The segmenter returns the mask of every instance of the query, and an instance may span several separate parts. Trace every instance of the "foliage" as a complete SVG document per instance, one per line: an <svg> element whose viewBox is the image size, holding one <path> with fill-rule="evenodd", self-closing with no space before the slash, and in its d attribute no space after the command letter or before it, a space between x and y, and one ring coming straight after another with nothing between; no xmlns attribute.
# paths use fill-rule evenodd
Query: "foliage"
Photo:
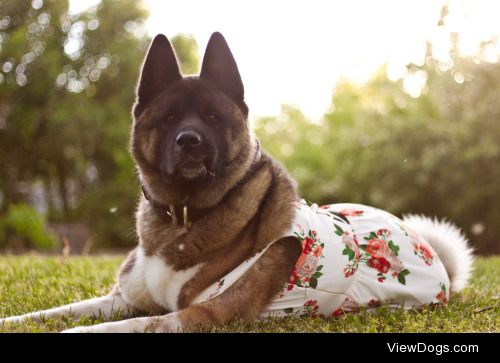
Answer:
<svg viewBox="0 0 500 363"><path fill-rule="evenodd" d="M274 318L254 321L248 323L235 319L226 324L218 324L204 328L205 332L499 332L499 310L498 297L500 284L498 271L500 267L500 258L482 258L476 261L471 287L452 297L447 307L410 312L399 309L393 311L385 307L378 308L375 312L363 311L357 314L351 314L329 319L292 317L283 319ZM106 256L85 258L69 258L63 262L58 258L22 257L0 257L0 317L15 315L70 303L78 300L101 296L108 293L114 281L115 271L123 258ZM42 323L30 322L9 326L0 326L0 332L55 332L83 324L101 323L100 319L82 318L77 321L69 319L50 319Z"/></svg>
<svg viewBox="0 0 500 363"><path fill-rule="evenodd" d="M128 149L128 144L131 119L130 112L134 99L135 87L141 63L149 41L145 33L144 24L147 14L139 2L132 0L106 0L82 13L73 15L69 14L67 1L0 0L1 25L0 34L0 142L3 151L0 155L0 215L6 213L9 205L20 202L28 202L47 214L51 222L85 222L92 231L97 245L129 245L134 243L133 212L139 190L134 167ZM197 48L194 38L180 35L174 38L180 59L189 73L199 64L193 55Z"/></svg>
<svg viewBox="0 0 500 363"><path fill-rule="evenodd" d="M179 34L171 39L171 42L176 52L177 58L181 66L182 73L185 75L194 74L198 73L199 69L199 52L196 40L194 38L192 35L184 34Z"/></svg>
<svg viewBox="0 0 500 363"><path fill-rule="evenodd" d="M45 217L27 204L22 203L10 205L8 210L5 216L0 223L0 243L4 243L8 245L13 245L10 239L23 239L24 244L39 248L47 248L54 247L57 242L57 236L47 228Z"/></svg>
<svg viewBox="0 0 500 363"><path fill-rule="evenodd" d="M498 187L500 158L500 110L496 95L500 94L500 64L483 62L469 58L460 58L453 49L451 55L455 66L444 71L429 49L426 63L422 65L407 65L407 77L424 76L428 80L420 96L412 95L405 87L405 78L395 81L389 80L385 66L367 84L357 85L344 81L337 85L333 96L331 109L319 124L309 122L299 110L285 106L278 118L262 118L257 124L257 132L264 146L277 158L282 161L299 183L303 197L320 203L351 202L373 205L399 215L403 213L418 213L450 219L465 229L479 252L500 252L500 211L496 207L500 202L500 191Z"/></svg>

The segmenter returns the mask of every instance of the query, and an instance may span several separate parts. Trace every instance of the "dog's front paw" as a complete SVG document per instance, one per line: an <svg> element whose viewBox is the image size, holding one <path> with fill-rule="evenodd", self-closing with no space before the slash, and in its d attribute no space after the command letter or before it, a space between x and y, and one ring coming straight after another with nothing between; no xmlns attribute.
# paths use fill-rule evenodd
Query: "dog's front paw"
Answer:
<svg viewBox="0 0 500 363"><path fill-rule="evenodd" d="M61 331L61 333L120 333L131 332L127 323L127 319L126 321L111 322L93 325L87 326L79 326L69 329Z"/></svg>
<svg viewBox="0 0 500 363"><path fill-rule="evenodd" d="M61 331L61 333L89 333L94 332L91 328L95 327L93 326L79 326Z"/></svg>
<svg viewBox="0 0 500 363"><path fill-rule="evenodd" d="M140 324L140 319L130 319L122 321L111 322L88 326L80 326L62 331L62 333L121 333L144 332L147 327L145 324Z"/></svg>
<svg viewBox="0 0 500 363"><path fill-rule="evenodd" d="M22 322L26 320L27 319L23 316L11 316L13 317L4 318L0 319L0 326L8 324L17 324Z"/></svg>
<svg viewBox="0 0 500 363"><path fill-rule="evenodd" d="M177 332L181 330L181 325L176 313L172 313L167 315L154 317L147 317L137 318L114 322L105 323L89 326L80 326L62 331L62 333L123 333L146 332Z"/></svg>

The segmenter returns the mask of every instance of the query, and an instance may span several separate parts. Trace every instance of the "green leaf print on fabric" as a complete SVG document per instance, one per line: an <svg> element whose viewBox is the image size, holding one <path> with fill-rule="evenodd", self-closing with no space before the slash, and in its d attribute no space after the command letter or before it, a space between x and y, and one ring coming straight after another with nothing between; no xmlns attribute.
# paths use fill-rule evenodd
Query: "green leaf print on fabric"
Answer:
<svg viewBox="0 0 500 363"><path fill-rule="evenodd" d="M319 279L323 274L320 272L318 271L314 273L311 278Z"/></svg>
<svg viewBox="0 0 500 363"><path fill-rule="evenodd" d="M391 239L388 243L388 245L390 249L394 254L395 256L399 256L398 255L400 248L398 245L397 247Z"/></svg>
<svg viewBox="0 0 500 363"><path fill-rule="evenodd" d="M374 232L370 232L369 236L368 237L364 237L365 240L369 240L377 238L377 234Z"/></svg>
<svg viewBox="0 0 500 363"><path fill-rule="evenodd" d="M342 253L344 254L342 255L347 255L349 259L349 261L352 261L355 257L355 252L351 249L349 247L345 247L345 248Z"/></svg>
<svg viewBox="0 0 500 363"><path fill-rule="evenodd" d="M305 302L303 306L303 310L301 316L315 317L322 316L322 314L318 314L319 306L317 300L309 300Z"/></svg>
<svg viewBox="0 0 500 363"><path fill-rule="evenodd" d="M377 281L383 283L387 278L389 272L393 278L397 278L399 283L406 285L406 276L411 272L405 268L402 262L398 257L400 249L391 238L391 232L384 228L374 231L369 232L367 236L363 238L367 244L357 246L358 255L352 248L352 242L349 244L348 234L344 233L342 237L346 247L341 253L348 256L349 262L344 269L345 278L351 276L356 270L353 265L352 260L356 259L356 263L363 263L378 271L377 276Z"/></svg>
<svg viewBox="0 0 500 363"><path fill-rule="evenodd" d="M344 233L343 229L336 224L334 224L335 230L336 230L335 232L338 236L342 236Z"/></svg>
<svg viewBox="0 0 500 363"><path fill-rule="evenodd" d="M446 305L448 301L447 300L447 293L446 286L444 283L440 283L440 286L441 290L437 296L436 297L440 304L442 305Z"/></svg>
<svg viewBox="0 0 500 363"><path fill-rule="evenodd" d="M398 280L401 284L406 285L406 281L405 277L409 274L410 274L410 271L407 269L405 269L400 272L399 272L398 276Z"/></svg>
<svg viewBox="0 0 500 363"><path fill-rule="evenodd" d="M360 260L360 254L359 245L356 236L352 234L348 231L342 231L341 239L345 246L344 251L343 249L342 254L348 256L348 264L344 268L344 277L350 277L354 275L358 268ZM337 225L334 226L338 227Z"/></svg>

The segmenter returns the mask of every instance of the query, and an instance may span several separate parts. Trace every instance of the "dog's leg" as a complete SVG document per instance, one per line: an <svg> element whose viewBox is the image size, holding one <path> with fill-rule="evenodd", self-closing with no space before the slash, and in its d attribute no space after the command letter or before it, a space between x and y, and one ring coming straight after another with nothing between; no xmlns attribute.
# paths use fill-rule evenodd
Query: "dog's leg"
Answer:
<svg viewBox="0 0 500 363"><path fill-rule="evenodd" d="M238 316L244 320L249 321L259 316L275 295L282 289L290 274L300 253L300 247L295 238L285 238L273 244L259 260L235 283L219 296L199 304L195 304L177 312L161 316L137 318L83 327L77 327L64 332L163 332L192 331L203 325L226 322L232 318Z"/></svg>
<svg viewBox="0 0 500 363"><path fill-rule="evenodd" d="M58 307L46 310L39 311L17 316L1 319L0 320L0 324L11 323L19 323L28 320L33 320L38 321L44 319L52 318L62 316L71 316L76 318L81 316L102 317L109 320L115 313L119 313L125 316L130 316L134 310L132 306L127 303L123 298L120 292L113 292L108 295Z"/></svg>
<svg viewBox="0 0 500 363"><path fill-rule="evenodd" d="M162 332L174 332L181 331L181 326L177 317L178 313L171 313L163 316L143 317L130 319L114 322L105 323L88 326L81 326L62 331L62 333L127 333Z"/></svg>

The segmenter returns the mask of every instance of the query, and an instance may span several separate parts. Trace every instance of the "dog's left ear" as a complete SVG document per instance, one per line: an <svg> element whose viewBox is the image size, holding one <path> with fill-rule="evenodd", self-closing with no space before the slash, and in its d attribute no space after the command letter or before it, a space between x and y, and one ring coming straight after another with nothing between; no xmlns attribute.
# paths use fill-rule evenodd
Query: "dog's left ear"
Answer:
<svg viewBox="0 0 500 363"><path fill-rule="evenodd" d="M200 76L200 78L208 80L244 109L245 113L248 111L244 102L244 87L234 58L225 39L218 31L212 34L208 43L203 60Z"/></svg>
<svg viewBox="0 0 500 363"><path fill-rule="evenodd" d="M150 102L168 86L176 81L182 79L174 50L168 39L163 35L159 34L152 41L145 59L143 65L137 89L137 100L133 108L134 116L138 117L147 104Z"/></svg>

